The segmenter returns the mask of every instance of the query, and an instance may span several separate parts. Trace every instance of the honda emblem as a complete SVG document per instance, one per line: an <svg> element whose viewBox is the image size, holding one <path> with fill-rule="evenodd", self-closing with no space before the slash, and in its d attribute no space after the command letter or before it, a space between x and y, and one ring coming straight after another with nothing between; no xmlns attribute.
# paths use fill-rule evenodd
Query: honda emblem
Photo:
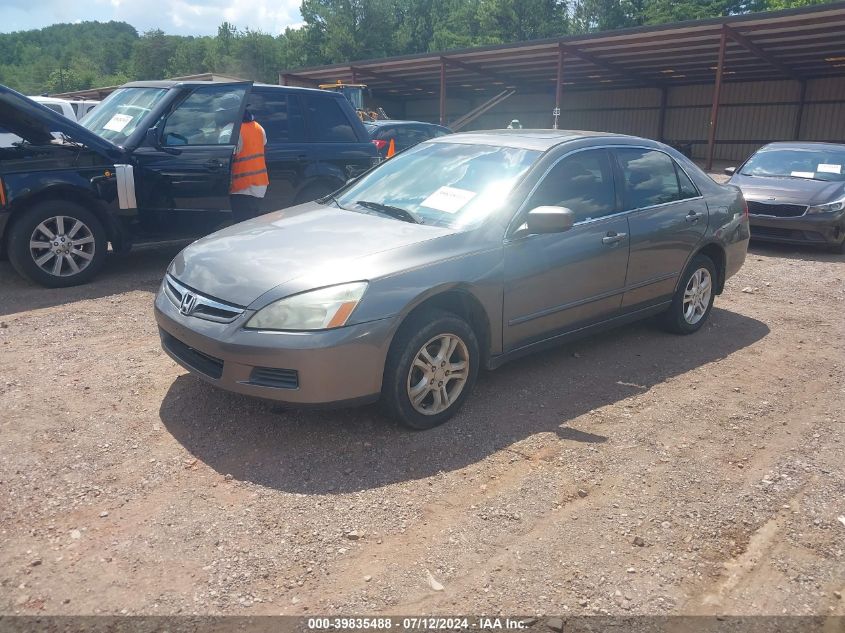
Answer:
<svg viewBox="0 0 845 633"><path fill-rule="evenodd" d="M197 296L189 292L185 292L182 296L179 309L180 313L186 316L190 316L194 310L196 306L197 300Z"/></svg>

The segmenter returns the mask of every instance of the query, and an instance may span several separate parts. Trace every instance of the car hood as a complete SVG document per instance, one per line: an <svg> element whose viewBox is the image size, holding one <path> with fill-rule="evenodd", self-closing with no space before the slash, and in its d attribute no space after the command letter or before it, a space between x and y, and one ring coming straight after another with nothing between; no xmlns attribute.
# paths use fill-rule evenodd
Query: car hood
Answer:
<svg viewBox="0 0 845 633"><path fill-rule="evenodd" d="M837 199L845 195L845 182L829 182L800 178L745 176L737 173L729 182L740 187L746 200L786 203L790 204L811 205L823 204Z"/></svg>
<svg viewBox="0 0 845 633"><path fill-rule="evenodd" d="M59 132L93 150L103 152L111 156L118 156L123 153L121 148L62 115L5 86L0 85L0 120L4 129L36 145L51 143L54 139L50 131Z"/></svg>
<svg viewBox="0 0 845 633"><path fill-rule="evenodd" d="M362 272L362 267L355 264L362 259L455 233L453 229L414 224L384 217L345 210L313 202L268 214L227 228L195 242L182 251L171 264L169 272L181 282L197 291L223 301L244 307L278 286L305 276L309 282L302 288L319 287L363 279L354 275ZM405 267L401 255L385 258L391 264L382 266L382 274Z"/></svg>

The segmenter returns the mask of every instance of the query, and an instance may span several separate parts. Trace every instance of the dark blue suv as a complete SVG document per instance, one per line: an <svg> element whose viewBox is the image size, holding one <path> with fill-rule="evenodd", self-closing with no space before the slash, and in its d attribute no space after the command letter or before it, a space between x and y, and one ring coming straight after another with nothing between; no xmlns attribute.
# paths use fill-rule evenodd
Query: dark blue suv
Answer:
<svg viewBox="0 0 845 633"><path fill-rule="evenodd" d="M355 111L343 95L327 91L237 82L190 82L154 81L128 83L111 94L78 124L5 87L0 88L0 246L20 274L46 286L70 286L88 281L102 266L109 242L116 251L128 250L134 244L203 236L231 221L229 176L244 109L248 107L267 134L266 158L270 182L261 210L270 211L313 200L332 192L377 163L377 151Z"/></svg>

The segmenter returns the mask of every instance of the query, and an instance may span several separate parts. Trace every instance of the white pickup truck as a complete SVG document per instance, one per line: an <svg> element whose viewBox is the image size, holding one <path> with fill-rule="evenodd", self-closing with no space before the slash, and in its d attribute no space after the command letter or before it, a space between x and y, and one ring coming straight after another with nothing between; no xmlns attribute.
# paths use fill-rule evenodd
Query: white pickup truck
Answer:
<svg viewBox="0 0 845 633"><path fill-rule="evenodd" d="M70 100L41 96L32 96L31 99L72 120L78 121L99 103L99 101L91 100Z"/></svg>

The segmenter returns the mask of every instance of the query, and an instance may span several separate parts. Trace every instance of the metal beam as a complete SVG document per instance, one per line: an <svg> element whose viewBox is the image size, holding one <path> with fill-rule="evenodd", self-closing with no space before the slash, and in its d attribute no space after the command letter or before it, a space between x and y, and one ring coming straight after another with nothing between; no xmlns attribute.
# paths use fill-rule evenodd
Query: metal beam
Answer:
<svg viewBox="0 0 845 633"><path fill-rule="evenodd" d="M746 37L729 26L725 24L724 31L730 38L756 56L766 62L794 80L801 81L801 78L792 70L773 57Z"/></svg>
<svg viewBox="0 0 845 633"><path fill-rule="evenodd" d="M793 140L800 140L801 131L803 119L803 115L806 99L807 81L803 79L800 83L800 88L799 101L797 110L793 135Z"/></svg>
<svg viewBox="0 0 845 633"><path fill-rule="evenodd" d="M647 86L656 87L660 87L664 84L659 80L650 78L616 64L616 63L603 60L590 53L570 44L561 43L561 47L576 56L598 67L623 77L630 77L635 79Z"/></svg>
<svg viewBox="0 0 845 633"><path fill-rule="evenodd" d="M664 142L665 140L665 122L668 99L668 88L664 86L661 90L661 96L657 136L657 140Z"/></svg>
<svg viewBox="0 0 845 633"><path fill-rule="evenodd" d="M556 80L555 107L553 114L553 129L559 129L559 120L562 113L561 110L563 87L563 78L565 59L565 50L563 46L559 46L558 54Z"/></svg>
<svg viewBox="0 0 845 633"><path fill-rule="evenodd" d="M441 56L441 62L454 67L460 68L466 71L474 73L502 83L507 87L513 87L515 82L511 79L507 77L491 71L482 68L474 64L468 63L452 58Z"/></svg>
<svg viewBox="0 0 845 633"><path fill-rule="evenodd" d="M517 91L513 89L505 89L493 97L459 118L449 123L449 127L455 132L459 131L474 120L511 96Z"/></svg>
<svg viewBox="0 0 845 633"><path fill-rule="evenodd" d="M711 170L712 168L717 127L722 83L728 32L727 26L723 26L720 38L720 43L716 73L716 75L708 134L708 140L706 164L705 166L707 170Z"/></svg>
<svg viewBox="0 0 845 633"><path fill-rule="evenodd" d="M403 79L390 74L379 71L374 71L356 66L352 66L353 77L363 76L365 77L369 77L394 84L405 86L405 87L415 91L422 86L418 84L414 84Z"/></svg>

